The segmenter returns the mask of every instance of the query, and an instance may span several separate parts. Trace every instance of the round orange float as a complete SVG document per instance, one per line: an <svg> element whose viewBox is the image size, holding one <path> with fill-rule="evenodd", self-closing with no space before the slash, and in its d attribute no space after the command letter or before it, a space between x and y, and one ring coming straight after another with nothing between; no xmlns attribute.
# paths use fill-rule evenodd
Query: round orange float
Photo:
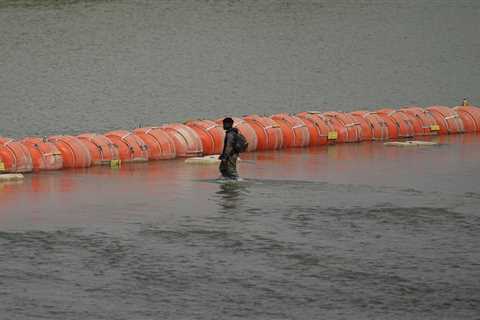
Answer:
<svg viewBox="0 0 480 320"><path fill-rule="evenodd" d="M163 129L168 133L173 140L175 145L176 153L177 157L195 157L203 155L203 149L202 142L200 138L196 132L191 128L183 124L177 123L172 124L168 124L161 127Z"/></svg>
<svg viewBox="0 0 480 320"><path fill-rule="evenodd" d="M424 109L417 106L406 106L400 110L412 116L413 120L413 127L414 125L416 135L420 136L423 135L433 135L437 134L439 130L437 122L433 116L430 111Z"/></svg>
<svg viewBox="0 0 480 320"><path fill-rule="evenodd" d="M361 141L368 141L373 140L374 128L371 122L366 119L363 115L368 112L357 111L355 112L351 112L350 114L355 120L357 122L361 129L360 134L361 132Z"/></svg>
<svg viewBox="0 0 480 320"><path fill-rule="evenodd" d="M379 116L383 118L387 122L392 120L395 124L396 130L395 134L391 129L389 125L390 133L390 139L399 138L407 138L415 136L415 129L413 121L412 116L402 111L390 109L391 108L386 108L376 111Z"/></svg>
<svg viewBox="0 0 480 320"><path fill-rule="evenodd" d="M47 139L50 142L54 144L62 155L64 168L84 168L92 166L92 161L90 153L83 143L79 139L75 137L66 135L67 136L52 136Z"/></svg>
<svg viewBox="0 0 480 320"><path fill-rule="evenodd" d="M301 118L307 127L309 131L310 139L310 146L318 146L328 144L329 142L328 135L329 137L329 132L334 132L335 130L330 124L330 122L323 117L319 112L309 111L311 112L302 112L297 114L297 117ZM333 139L329 141L334 141Z"/></svg>
<svg viewBox="0 0 480 320"><path fill-rule="evenodd" d="M479 132L480 130L480 108L472 106L459 106L454 108L454 109L462 120L463 122L465 132Z"/></svg>
<svg viewBox="0 0 480 320"><path fill-rule="evenodd" d="M244 117L244 119L255 131L258 139L257 150L274 150L279 149L283 147L283 134L281 128L273 120L269 118L256 115L249 115Z"/></svg>
<svg viewBox="0 0 480 320"><path fill-rule="evenodd" d="M87 148L89 150L92 160L92 164L95 165L107 164L111 162L110 161L119 159L119 152L117 147L113 143L110 139L103 135L94 133L87 133L76 136Z"/></svg>
<svg viewBox="0 0 480 320"><path fill-rule="evenodd" d="M456 111L451 108L444 106L432 106L427 108L435 119L439 127L439 134L452 134L461 133L465 131L463 122L459 115Z"/></svg>
<svg viewBox="0 0 480 320"><path fill-rule="evenodd" d="M247 151L249 152L257 150L258 141L256 132L255 131L250 124L248 124L245 120L241 118L233 117L234 123L234 127L238 129L241 134L245 137L248 143L248 146ZM223 118L222 118L215 121L218 125L223 126Z"/></svg>
<svg viewBox="0 0 480 320"><path fill-rule="evenodd" d="M143 162L148 161L149 156L148 153L148 148L142 139L135 135L131 132L124 130L117 130L106 133L105 132L105 136L111 140L118 148L118 151L120 159L125 162Z"/></svg>
<svg viewBox="0 0 480 320"><path fill-rule="evenodd" d="M351 113L354 118L359 122L362 127L362 137L367 140L369 134L372 140L382 140L395 139L398 137L397 128L395 122L389 118L383 119L377 112L365 111L355 111ZM367 131L370 130L370 133Z"/></svg>
<svg viewBox="0 0 480 320"><path fill-rule="evenodd" d="M63 159L62 155L56 146L52 143L43 138L33 137L25 138L20 142L28 149L32 159L33 168L35 171L48 170L58 170L63 168Z"/></svg>
<svg viewBox="0 0 480 320"><path fill-rule="evenodd" d="M337 142L341 143L344 142L357 142L361 141L362 137L361 128L359 123L350 114L342 112L326 112L322 114L331 124L332 128L333 126L338 133Z"/></svg>
<svg viewBox="0 0 480 320"><path fill-rule="evenodd" d="M31 172L33 169L32 159L30 154L28 150L24 145L17 141L8 138L0 137L0 172L13 173L18 173Z"/></svg>
<svg viewBox="0 0 480 320"><path fill-rule="evenodd" d="M213 121L209 120L192 120L194 121L189 121L185 124L193 129L198 135L202 141L203 151L204 155L220 154L223 150L223 146L225 134L223 128L217 123Z"/></svg>
<svg viewBox="0 0 480 320"><path fill-rule="evenodd" d="M279 113L270 117L280 126L283 136L283 144L284 148L297 147L304 147L310 145L310 134L308 128L305 123L301 118L284 113Z"/></svg>
<svg viewBox="0 0 480 320"><path fill-rule="evenodd" d="M148 147L148 152L149 160L156 160L173 159L176 157L175 142L165 130L161 128L157 127L148 127L142 128L135 129L133 133L137 136L141 138Z"/></svg>

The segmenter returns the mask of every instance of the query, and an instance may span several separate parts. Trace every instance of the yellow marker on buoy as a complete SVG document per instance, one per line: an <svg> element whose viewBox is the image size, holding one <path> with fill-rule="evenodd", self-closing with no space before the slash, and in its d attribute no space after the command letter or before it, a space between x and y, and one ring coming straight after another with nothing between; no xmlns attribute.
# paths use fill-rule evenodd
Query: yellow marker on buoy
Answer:
<svg viewBox="0 0 480 320"><path fill-rule="evenodd" d="M110 167L113 168L120 168L121 166L121 160L111 160L110 163Z"/></svg>
<svg viewBox="0 0 480 320"><path fill-rule="evenodd" d="M0 159L0 172L4 172L5 170L5 165Z"/></svg>
<svg viewBox="0 0 480 320"><path fill-rule="evenodd" d="M338 132L336 131L331 131L329 132L328 133L328 140L334 140L338 139Z"/></svg>

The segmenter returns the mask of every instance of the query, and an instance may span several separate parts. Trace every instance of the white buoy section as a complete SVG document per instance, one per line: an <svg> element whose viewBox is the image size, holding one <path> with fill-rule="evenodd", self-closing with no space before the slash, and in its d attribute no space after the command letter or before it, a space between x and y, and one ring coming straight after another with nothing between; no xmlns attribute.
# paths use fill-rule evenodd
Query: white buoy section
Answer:
<svg viewBox="0 0 480 320"><path fill-rule="evenodd" d="M17 181L25 179L23 174L0 174L0 182L9 181Z"/></svg>
<svg viewBox="0 0 480 320"><path fill-rule="evenodd" d="M220 162L220 160L218 159L220 155L209 155L211 156L198 157L194 157L186 159L185 162L187 164L195 164L208 165L217 164L217 166ZM238 161L242 161L239 157L238 160Z"/></svg>
<svg viewBox="0 0 480 320"><path fill-rule="evenodd" d="M387 142L383 144L386 146L405 147L410 147L429 146L434 146L439 144L435 142L421 141L405 141L403 142L397 141L393 142Z"/></svg>

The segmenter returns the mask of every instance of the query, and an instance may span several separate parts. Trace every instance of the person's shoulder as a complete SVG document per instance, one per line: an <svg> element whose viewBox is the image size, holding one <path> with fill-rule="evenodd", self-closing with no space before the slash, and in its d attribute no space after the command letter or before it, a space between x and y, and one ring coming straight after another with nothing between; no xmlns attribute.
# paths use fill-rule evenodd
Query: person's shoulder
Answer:
<svg viewBox="0 0 480 320"><path fill-rule="evenodd" d="M227 132L228 135L233 135L231 136L239 134L239 132L237 128L231 128L233 129L229 129Z"/></svg>

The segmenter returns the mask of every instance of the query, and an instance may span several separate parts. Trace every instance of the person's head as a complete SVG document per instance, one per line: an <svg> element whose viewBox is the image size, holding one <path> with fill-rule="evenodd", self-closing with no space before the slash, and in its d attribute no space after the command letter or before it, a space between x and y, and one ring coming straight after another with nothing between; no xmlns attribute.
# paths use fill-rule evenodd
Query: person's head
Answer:
<svg viewBox="0 0 480 320"><path fill-rule="evenodd" d="M231 129L233 127L234 121L232 118L228 117L223 120L223 128L226 130Z"/></svg>

